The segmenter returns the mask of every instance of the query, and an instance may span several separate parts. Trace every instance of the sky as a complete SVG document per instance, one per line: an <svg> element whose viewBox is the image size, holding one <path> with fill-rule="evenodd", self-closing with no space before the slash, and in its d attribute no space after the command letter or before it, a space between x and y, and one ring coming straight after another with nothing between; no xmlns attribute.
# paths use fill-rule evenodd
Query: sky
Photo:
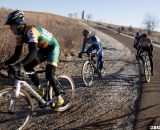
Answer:
<svg viewBox="0 0 160 130"><path fill-rule="evenodd" d="M126 26L141 27L139 28L143 27L143 22L146 15L148 14L152 16L157 20L158 20L160 25L160 0L0 0L0 7L2 7L14 9L18 9L26 11L48 12L51 13L69 17L68 13L77 13L78 18L81 18L81 15L83 10L85 11L85 15L90 14L91 14L93 18L92 19L96 21L100 21L108 23ZM158 30L160 30L160 27L157 27Z"/></svg>

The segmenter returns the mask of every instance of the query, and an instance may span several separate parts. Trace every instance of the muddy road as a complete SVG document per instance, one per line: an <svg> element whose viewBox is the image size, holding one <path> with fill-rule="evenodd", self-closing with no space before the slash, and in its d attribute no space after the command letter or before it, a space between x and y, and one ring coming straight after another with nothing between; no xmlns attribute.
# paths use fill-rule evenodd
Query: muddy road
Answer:
<svg viewBox="0 0 160 130"><path fill-rule="evenodd" d="M138 90L139 92L139 96L137 101L135 105L136 105L136 115L134 127L135 130L148 130L152 128L154 127L152 126L160 126L160 48L154 46L153 60L154 64L154 74L151 78L151 82L149 83L145 83L143 82L143 78L141 77L142 80L140 89ZM120 35L112 31L100 28L98 29L102 31L115 39L116 39L122 43L129 48L132 52L136 54L136 52L134 48L133 47L133 39L122 35Z"/></svg>

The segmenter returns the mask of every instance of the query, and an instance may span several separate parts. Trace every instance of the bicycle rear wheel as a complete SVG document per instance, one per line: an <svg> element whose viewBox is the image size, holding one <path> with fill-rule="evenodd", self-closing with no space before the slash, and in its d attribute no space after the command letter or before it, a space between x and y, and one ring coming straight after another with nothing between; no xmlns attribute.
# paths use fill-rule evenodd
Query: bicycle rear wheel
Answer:
<svg viewBox="0 0 160 130"><path fill-rule="evenodd" d="M91 86L93 84L94 76L94 69L92 65L89 61L87 61L83 64L82 71L81 72L83 81L86 86Z"/></svg>
<svg viewBox="0 0 160 130"><path fill-rule="evenodd" d="M0 91L0 128L6 130L4 129L11 130L20 130L25 129L29 122L30 121L33 109L33 107L31 99L28 94L23 91L21 91L19 96L18 97L18 98L13 97L13 89L11 88L5 88Z"/></svg>
<svg viewBox="0 0 160 130"><path fill-rule="evenodd" d="M145 55L144 64L144 73L146 82L150 82L151 71L151 67L149 58L148 54Z"/></svg>
<svg viewBox="0 0 160 130"><path fill-rule="evenodd" d="M57 75L58 87L60 90L61 96L62 96L64 100L64 104L61 106L55 109L57 111L64 111L68 109L71 105L72 103L73 98L74 100L75 92L75 87L74 82L70 76L63 74L62 74L58 76ZM53 89L53 88L50 84L49 91L49 98L52 99L55 97Z"/></svg>

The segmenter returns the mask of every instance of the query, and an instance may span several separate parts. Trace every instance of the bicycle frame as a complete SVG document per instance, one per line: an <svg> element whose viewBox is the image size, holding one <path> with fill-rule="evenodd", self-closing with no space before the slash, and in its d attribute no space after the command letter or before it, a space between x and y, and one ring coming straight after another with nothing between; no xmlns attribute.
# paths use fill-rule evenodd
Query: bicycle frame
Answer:
<svg viewBox="0 0 160 130"><path fill-rule="evenodd" d="M97 53L91 53L88 60L89 60L89 61L95 70L98 70L99 66L98 68L98 59L95 55ZM95 56L97 59L94 59L94 55ZM94 63L95 61L96 63L97 64Z"/></svg>
<svg viewBox="0 0 160 130"><path fill-rule="evenodd" d="M13 88L15 91L14 90L16 99L19 95L20 93L20 91L21 89L24 84L25 89L26 87L28 91L32 93L30 94L33 94L34 97L44 105L48 105L53 101L51 100L47 102L31 87L27 82L22 80L18 80L16 79L14 88Z"/></svg>

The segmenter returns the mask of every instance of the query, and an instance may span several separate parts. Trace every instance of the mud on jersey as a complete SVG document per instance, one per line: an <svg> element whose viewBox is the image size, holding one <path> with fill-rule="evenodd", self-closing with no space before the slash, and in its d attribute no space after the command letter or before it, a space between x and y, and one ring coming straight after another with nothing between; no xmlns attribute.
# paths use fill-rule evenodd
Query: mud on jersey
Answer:
<svg viewBox="0 0 160 130"><path fill-rule="evenodd" d="M51 33L48 31L38 26L30 26L26 25L24 29L24 30L21 35L17 37L17 45L22 45L24 43L31 44L36 43L34 44L38 44L38 46L40 49L41 50L50 50L49 52L47 51L47 53L49 53L47 57L48 57L48 60L52 62L58 62L60 51L60 46L57 40L53 37L52 33ZM45 52L45 54L38 52L38 57L40 58L42 57L47 54Z"/></svg>
<svg viewBox="0 0 160 130"><path fill-rule="evenodd" d="M52 33L51 33L48 31L42 28L37 26L33 26L32 28L27 31L27 35L28 39L27 37L28 41L26 42L30 43L31 42L38 43L38 46L41 48L47 48L49 46L56 46L58 44L57 40L53 37Z"/></svg>
<svg viewBox="0 0 160 130"><path fill-rule="evenodd" d="M59 43L57 41L50 32L40 27L36 26L28 26L26 25L24 30L23 33L19 36L17 36L17 45L20 45L24 43L33 43L33 42L38 44L38 47L44 49L50 46L56 47L54 46L59 46Z"/></svg>

